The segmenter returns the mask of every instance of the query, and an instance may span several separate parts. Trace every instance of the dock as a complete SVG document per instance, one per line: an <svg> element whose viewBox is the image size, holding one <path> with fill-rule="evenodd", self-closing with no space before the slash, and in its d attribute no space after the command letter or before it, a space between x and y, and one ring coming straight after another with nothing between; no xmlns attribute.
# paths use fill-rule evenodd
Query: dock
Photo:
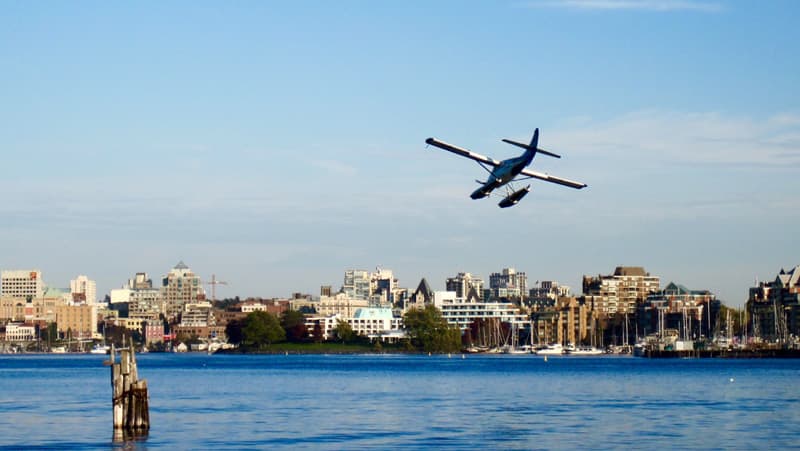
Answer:
<svg viewBox="0 0 800 451"><path fill-rule="evenodd" d="M741 359L756 358L800 358L800 350L794 349L712 349L708 350L704 349L684 350L668 350L646 349L641 356L648 358L737 358Z"/></svg>

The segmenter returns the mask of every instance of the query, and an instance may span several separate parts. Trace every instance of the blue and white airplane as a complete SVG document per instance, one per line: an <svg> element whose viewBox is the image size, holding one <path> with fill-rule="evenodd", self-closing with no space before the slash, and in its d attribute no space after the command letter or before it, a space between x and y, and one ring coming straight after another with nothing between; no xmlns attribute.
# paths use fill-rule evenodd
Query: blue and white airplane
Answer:
<svg viewBox="0 0 800 451"><path fill-rule="evenodd" d="M530 185L518 190L513 189L512 182L534 178L578 189L588 186L583 183L525 169L530 164L537 153L544 154L556 158L562 158L558 155L538 148L539 129L536 128L530 144L526 144L506 139L501 141L526 149L524 153L517 157L499 161L490 158L433 138L426 139L426 143L461 156L474 160L490 174L489 178L484 182L475 180L482 185L471 194L471 199L479 199L489 196L494 189L506 186L506 195L498 205L503 209L517 204L530 190ZM518 175L525 177L517 179Z"/></svg>

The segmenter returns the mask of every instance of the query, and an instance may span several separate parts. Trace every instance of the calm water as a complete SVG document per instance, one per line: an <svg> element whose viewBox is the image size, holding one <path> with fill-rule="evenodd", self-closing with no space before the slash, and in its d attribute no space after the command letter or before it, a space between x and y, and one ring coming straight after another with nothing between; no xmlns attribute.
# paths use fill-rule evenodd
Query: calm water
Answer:
<svg viewBox="0 0 800 451"><path fill-rule="evenodd" d="M656 360L609 357L585 358L550 358L547 362L536 356L417 356L395 355L340 356L209 356L198 354L151 354L139 356L140 376L149 381L152 429L147 437L135 442L112 442L109 368L102 366L103 356L0 356L0 448L172 448L177 449L308 448L312 449L395 448L511 449L600 448L626 448L777 449L800 448L800 360Z"/></svg>

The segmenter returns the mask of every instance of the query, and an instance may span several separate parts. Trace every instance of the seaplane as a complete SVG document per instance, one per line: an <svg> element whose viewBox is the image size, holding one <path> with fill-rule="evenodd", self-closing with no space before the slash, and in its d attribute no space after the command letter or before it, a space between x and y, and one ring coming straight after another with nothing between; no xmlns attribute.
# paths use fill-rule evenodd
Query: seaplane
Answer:
<svg viewBox="0 0 800 451"><path fill-rule="evenodd" d="M507 191L498 205L502 208L507 208L515 205L530 192L530 184L520 189L514 189L513 183L533 178L577 189L586 188L586 184L526 169L531 163L537 153L560 159L561 156L538 147L539 129L536 128L530 143L526 144L508 139L502 139L503 142L525 149L524 153L520 156L500 161L476 153L431 137L424 141L429 145L448 151L475 161L490 174L486 182L476 180L481 186L470 195L471 199L480 199L491 195L494 190L503 187Z"/></svg>

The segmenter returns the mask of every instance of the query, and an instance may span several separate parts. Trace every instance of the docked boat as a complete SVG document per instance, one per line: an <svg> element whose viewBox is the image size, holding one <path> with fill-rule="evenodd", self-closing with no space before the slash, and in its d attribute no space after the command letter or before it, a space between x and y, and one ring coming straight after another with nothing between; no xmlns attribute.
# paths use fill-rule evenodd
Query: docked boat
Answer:
<svg viewBox="0 0 800 451"><path fill-rule="evenodd" d="M597 348L589 346L581 346L569 351L569 355L584 356L591 356L602 355L603 351Z"/></svg>
<svg viewBox="0 0 800 451"><path fill-rule="evenodd" d="M105 355L110 353L110 346L103 344L97 344L93 346L93 347L89 352L90 354L94 354Z"/></svg>
<svg viewBox="0 0 800 451"><path fill-rule="evenodd" d="M564 353L564 349L560 343L555 343L548 346L542 349L536 351L536 355L561 355Z"/></svg>
<svg viewBox="0 0 800 451"><path fill-rule="evenodd" d="M527 345L522 345L524 346L518 347L507 346L503 348L503 353L510 354L529 354L533 351L531 351L531 347Z"/></svg>

